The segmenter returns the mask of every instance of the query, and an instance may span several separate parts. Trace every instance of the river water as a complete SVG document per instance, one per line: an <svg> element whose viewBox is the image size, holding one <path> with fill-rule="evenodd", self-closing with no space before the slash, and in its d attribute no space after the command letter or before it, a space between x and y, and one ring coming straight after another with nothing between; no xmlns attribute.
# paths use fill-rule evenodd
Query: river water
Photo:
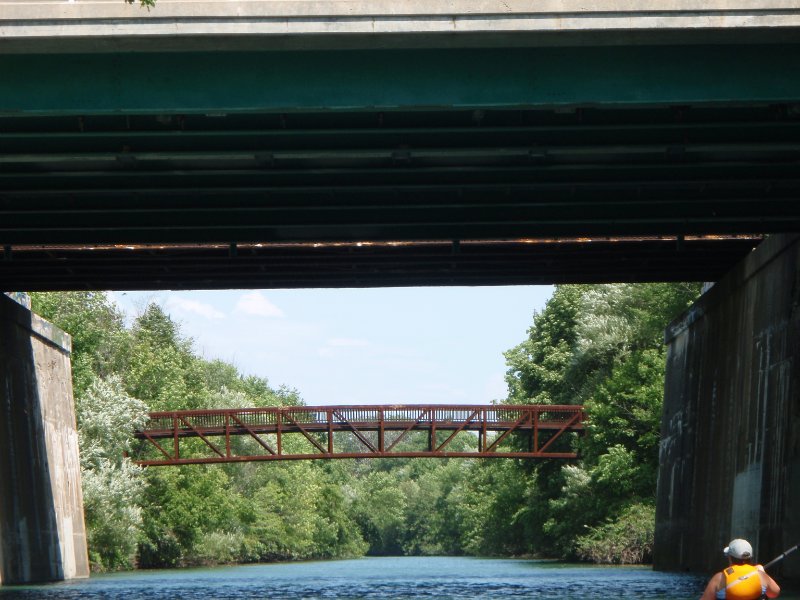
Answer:
<svg viewBox="0 0 800 600"><path fill-rule="evenodd" d="M224 600L243 599L284 600L322 599L345 600L404 600L417 599L440 600L479 600L557 598L562 600L595 599L677 600L698 599L706 582L697 576L656 572L647 567L605 567L567 564L544 561L439 557L393 557L334 561L256 565L194 569L142 571L93 576L89 579L38 586L0 587L0 600L69 600L78 599L109 600Z"/></svg>

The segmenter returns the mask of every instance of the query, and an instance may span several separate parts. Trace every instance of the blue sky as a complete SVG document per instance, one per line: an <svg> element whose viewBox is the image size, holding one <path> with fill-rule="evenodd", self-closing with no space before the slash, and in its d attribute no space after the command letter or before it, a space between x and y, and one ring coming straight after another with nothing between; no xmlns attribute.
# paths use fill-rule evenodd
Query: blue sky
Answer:
<svg viewBox="0 0 800 600"><path fill-rule="evenodd" d="M158 302L181 327L183 334L194 339L195 350L207 358L219 358L236 365L242 373L267 377L271 386L286 385L299 391L306 404L396 404L411 403L482 404L506 397L504 352L524 340L535 311L541 310L554 289L550 286L518 286L514 287L479 287L348 289L115 292L110 295L130 318L139 312L150 302Z"/></svg>

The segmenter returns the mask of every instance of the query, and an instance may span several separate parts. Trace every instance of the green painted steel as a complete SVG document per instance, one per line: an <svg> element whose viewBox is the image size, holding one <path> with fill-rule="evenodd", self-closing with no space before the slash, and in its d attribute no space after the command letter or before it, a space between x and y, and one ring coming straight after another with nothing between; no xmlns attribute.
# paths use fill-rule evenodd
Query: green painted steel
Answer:
<svg viewBox="0 0 800 600"><path fill-rule="evenodd" d="M800 44L687 46L171 53L0 56L0 286L10 289L251 287L496 284L715 279L750 249L763 233L800 230ZM589 245L574 239L594 237Z"/></svg>
<svg viewBox="0 0 800 600"><path fill-rule="evenodd" d="M463 108L669 105L673 104L797 102L800 98L800 45L695 46L384 50L356 51L165 53L66 55L0 55L0 115L147 113L203 113L257 111L294 112L328 110L458 109Z"/></svg>

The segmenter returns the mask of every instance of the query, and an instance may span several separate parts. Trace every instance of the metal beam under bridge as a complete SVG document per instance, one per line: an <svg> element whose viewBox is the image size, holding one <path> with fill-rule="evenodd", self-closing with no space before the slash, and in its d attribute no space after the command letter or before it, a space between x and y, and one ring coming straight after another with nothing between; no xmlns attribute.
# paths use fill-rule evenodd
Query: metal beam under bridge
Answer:
<svg viewBox="0 0 800 600"><path fill-rule="evenodd" d="M477 48L406 48L355 50L5 54L0 60L0 244L2 289L113 289L515 284L590 281L717 280L767 233L800 230L800 176L800 44L728 43L721 45L669 45Z"/></svg>

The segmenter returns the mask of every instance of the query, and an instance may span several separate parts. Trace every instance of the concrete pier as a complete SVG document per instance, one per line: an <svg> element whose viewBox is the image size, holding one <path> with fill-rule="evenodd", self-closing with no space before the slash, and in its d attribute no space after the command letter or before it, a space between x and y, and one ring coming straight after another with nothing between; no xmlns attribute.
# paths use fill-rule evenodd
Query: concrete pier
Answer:
<svg viewBox="0 0 800 600"><path fill-rule="evenodd" d="M71 340L69 336L6 295L0 293L0 584L18 584L88 577L89 571L82 499L78 445L72 390L70 356Z"/></svg>
<svg viewBox="0 0 800 600"><path fill-rule="evenodd" d="M800 489L800 262L800 234L772 236L668 328L667 335L668 352L657 503L654 562L657 569L713 572L726 563L721 550L731 538L742 537L751 540L758 560L765 563L796 543L800 534L800 517L793 506ZM800 579L800 559L794 554L773 571L784 578Z"/></svg>

